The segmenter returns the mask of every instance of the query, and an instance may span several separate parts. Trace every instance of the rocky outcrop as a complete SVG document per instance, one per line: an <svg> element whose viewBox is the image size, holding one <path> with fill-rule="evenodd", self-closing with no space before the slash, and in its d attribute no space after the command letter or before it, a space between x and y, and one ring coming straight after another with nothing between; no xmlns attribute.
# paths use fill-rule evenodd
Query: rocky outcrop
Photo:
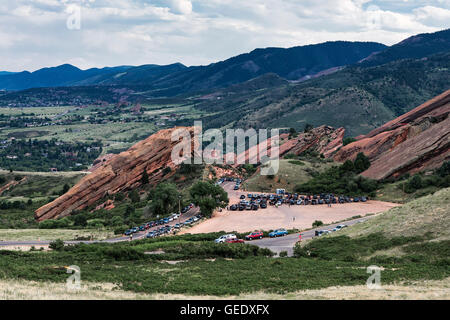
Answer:
<svg viewBox="0 0 450 320"><path fill-rule="evenodd" d="M13 180L9 182L5 185L0 187L0 194L1 196L4 192L8 191L14 187L20 184L25 182L27 179L27 177L23 177L20 181Z"/></svg>
<svg viewBox="0 0 450 320"><path fill-rule="evenodd" d="M149 183L154 184L171 175L176 170L171 170L171 173L163 172L164 168L168 167L175 169L176 165L171 161L171 154L174 146L180 143L188 143L184 140L172 142L171 139L173 131L179 128L174 128L160 131L146 139L139 142L126 151L119 154L102 163L102 165L81 180L65 194L55 200L36 210L35 217L38 221L55 218L63 217L69 215L74 211L83 209L94 204L107 195L138 187L141 183L143 171L146 170L149 176ZM192 138L194 135L194 128L187 128ZM194 138L190 140L192 150L194 150L193 145Z"/></svg>
<svg viewBox="0 0 450 320"><path fill-rule="evenodd" d="M372 131L367 135L357 137L357 141L341 148L334 156L334 160L342 162L349 159L353 160L359 152L363 152L371 161L371 167L362 175L375 179L380 179L398 176L405 173L413 173L424 170L436 168L444 161L450 158L449 152L450 142L450 120L449 116L450 110L450 89L442 94L401 116Z"/></svg>
<svg viewBox="0 0 450 320"><path fill-rule="evenodd" d="M320 154L322 154L327 158L331 157L343 144L343 139L345 132L344 128L335 129L332 127L324 125L313 129L306 133L300 133L296 138L289 138L289 134L281 134L276 137L279 142L278 152L280 157L290 153L298 155L306 151L314 151ZM236 156L235 154L227 154L232 160L234 156L234 162L233 167L237 167L241 164L246 163L259 163L261 162L259 151L262 149L267 149L267 156L273 156L272 147L276 147L276 143L272 146L272 139L268 137L268 139L250 148Z"/></svg>
<svg viewBox="0 0 450 320"><path fill-rule="evenodd" d="M331 157L343 144L343 139L345 132L344 128L333 129L335 128L324 125L313 129L306 133L301 133L295 138L290 139L280 146L280 155L284 155L288 153L292 153L298 155L306 151L314 151L320 154L323 154L325 158Z"/></svg>

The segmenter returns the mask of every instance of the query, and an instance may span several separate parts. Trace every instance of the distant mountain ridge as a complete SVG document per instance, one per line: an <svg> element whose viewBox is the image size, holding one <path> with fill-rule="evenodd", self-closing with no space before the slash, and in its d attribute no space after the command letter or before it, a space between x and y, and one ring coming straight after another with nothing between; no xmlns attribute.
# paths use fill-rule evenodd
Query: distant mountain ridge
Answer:
<svg viewBox="0 0 450 320"><path fill-rule="evenodd" d="M64 64L59 66L40 69L33 72L25 71L11 74L7 74L0 77L0 89L15 90L21 90L31 88L47 87L68 86L78 81L103 74L118 72L126 70L130 68L129 66L107 67L101 69L93 68L86 70L82 70L69 64Z"/></svg>
<svg viewBox="0 0 450 320"><path fill-rule="evenodd" d="M0 89L19 90L41 87L54 87L100 85L139 85L146 86L151 90L157 91L161 94L172 95L181 93L225 87L244 82L268 73L273 73L287 80L297 80L307 76L311 76L326 70L353 64L368 56L386 48L383 44L372 42L355 42L338 41L318 44L288 48L274 48L256 49L249 53L242 54L223 61L204 66L198 66L186 67L180 63L176 63L164 66L156 65L146 65L134 67L124 66L108 68L83 70L68 64L50 68L44 68L31 73L27 71L0 77Z"/></svg>
<svg viewBox="0 0 450 320"><path fill-rule="evenodd" d="M450 51L450 28L439 32L419 34L408 38L380 52L373 54L362 61L359 65L369 67L383 64L402 59L418 59L434 54Z"/></svg>

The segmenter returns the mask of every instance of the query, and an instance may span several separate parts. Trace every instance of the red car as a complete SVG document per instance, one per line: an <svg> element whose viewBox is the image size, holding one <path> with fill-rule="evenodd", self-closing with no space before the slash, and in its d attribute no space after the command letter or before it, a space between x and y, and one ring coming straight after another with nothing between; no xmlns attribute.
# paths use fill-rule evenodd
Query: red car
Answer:
<svg viewBox="0 0 450 320"><path fill-rule="evenodd" d="M244 243L244 240L242 239L235 238L232 238L228 239L224 242L229 243Z"/></svg>
<svg viewBox="0 0 450 320"><path fill-rule="evenodd" d="M247 240L262 239L263 237L263 232L259 231L255 232L253 232L246 236L245 237L246 241Z"/></svg>

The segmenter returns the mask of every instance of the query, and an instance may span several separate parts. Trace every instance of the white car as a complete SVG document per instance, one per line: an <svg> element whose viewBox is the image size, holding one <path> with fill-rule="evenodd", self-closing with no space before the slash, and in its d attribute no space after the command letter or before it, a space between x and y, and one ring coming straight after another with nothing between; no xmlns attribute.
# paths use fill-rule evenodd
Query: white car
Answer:
<svg viewBox="0 0 450 320"><path fill-rule="evenodd" d="M333 231L338 231L348 226L346 225L340 225L336 226L334 229L333 227Z"/></svg>
<svg viewBox="0 0 450 320"><path fill-rule="evenodd" d="M234 238L237 238L236 235L232 234L221 235L218 239L215 239L215 243L224 243L226 240Z"/></svg>

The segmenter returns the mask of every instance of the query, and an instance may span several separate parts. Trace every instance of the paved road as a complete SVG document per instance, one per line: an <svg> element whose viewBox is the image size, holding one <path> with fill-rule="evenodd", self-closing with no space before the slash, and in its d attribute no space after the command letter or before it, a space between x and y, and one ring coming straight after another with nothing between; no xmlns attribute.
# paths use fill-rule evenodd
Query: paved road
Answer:
<svg viewBox="0 0 450 320"><path fill-rule="evenodd" d="M49 245L51 241L39 241L0 241L0 246L42 246ZM124 241L129 241L131 237L127 236L122 236L118 237L104 240L86 241L63 241L67 244L71 244L84 243L88 244L93 243L114 243ZM181 215L179 219L164 225L170 225L172 226L178 223L182 223L194 216L199 212L199 208L195 207L187 212ZM161 226L157 226L144 231L133 234L133 240L143 239L148 232L156 229Z"/></svg>

